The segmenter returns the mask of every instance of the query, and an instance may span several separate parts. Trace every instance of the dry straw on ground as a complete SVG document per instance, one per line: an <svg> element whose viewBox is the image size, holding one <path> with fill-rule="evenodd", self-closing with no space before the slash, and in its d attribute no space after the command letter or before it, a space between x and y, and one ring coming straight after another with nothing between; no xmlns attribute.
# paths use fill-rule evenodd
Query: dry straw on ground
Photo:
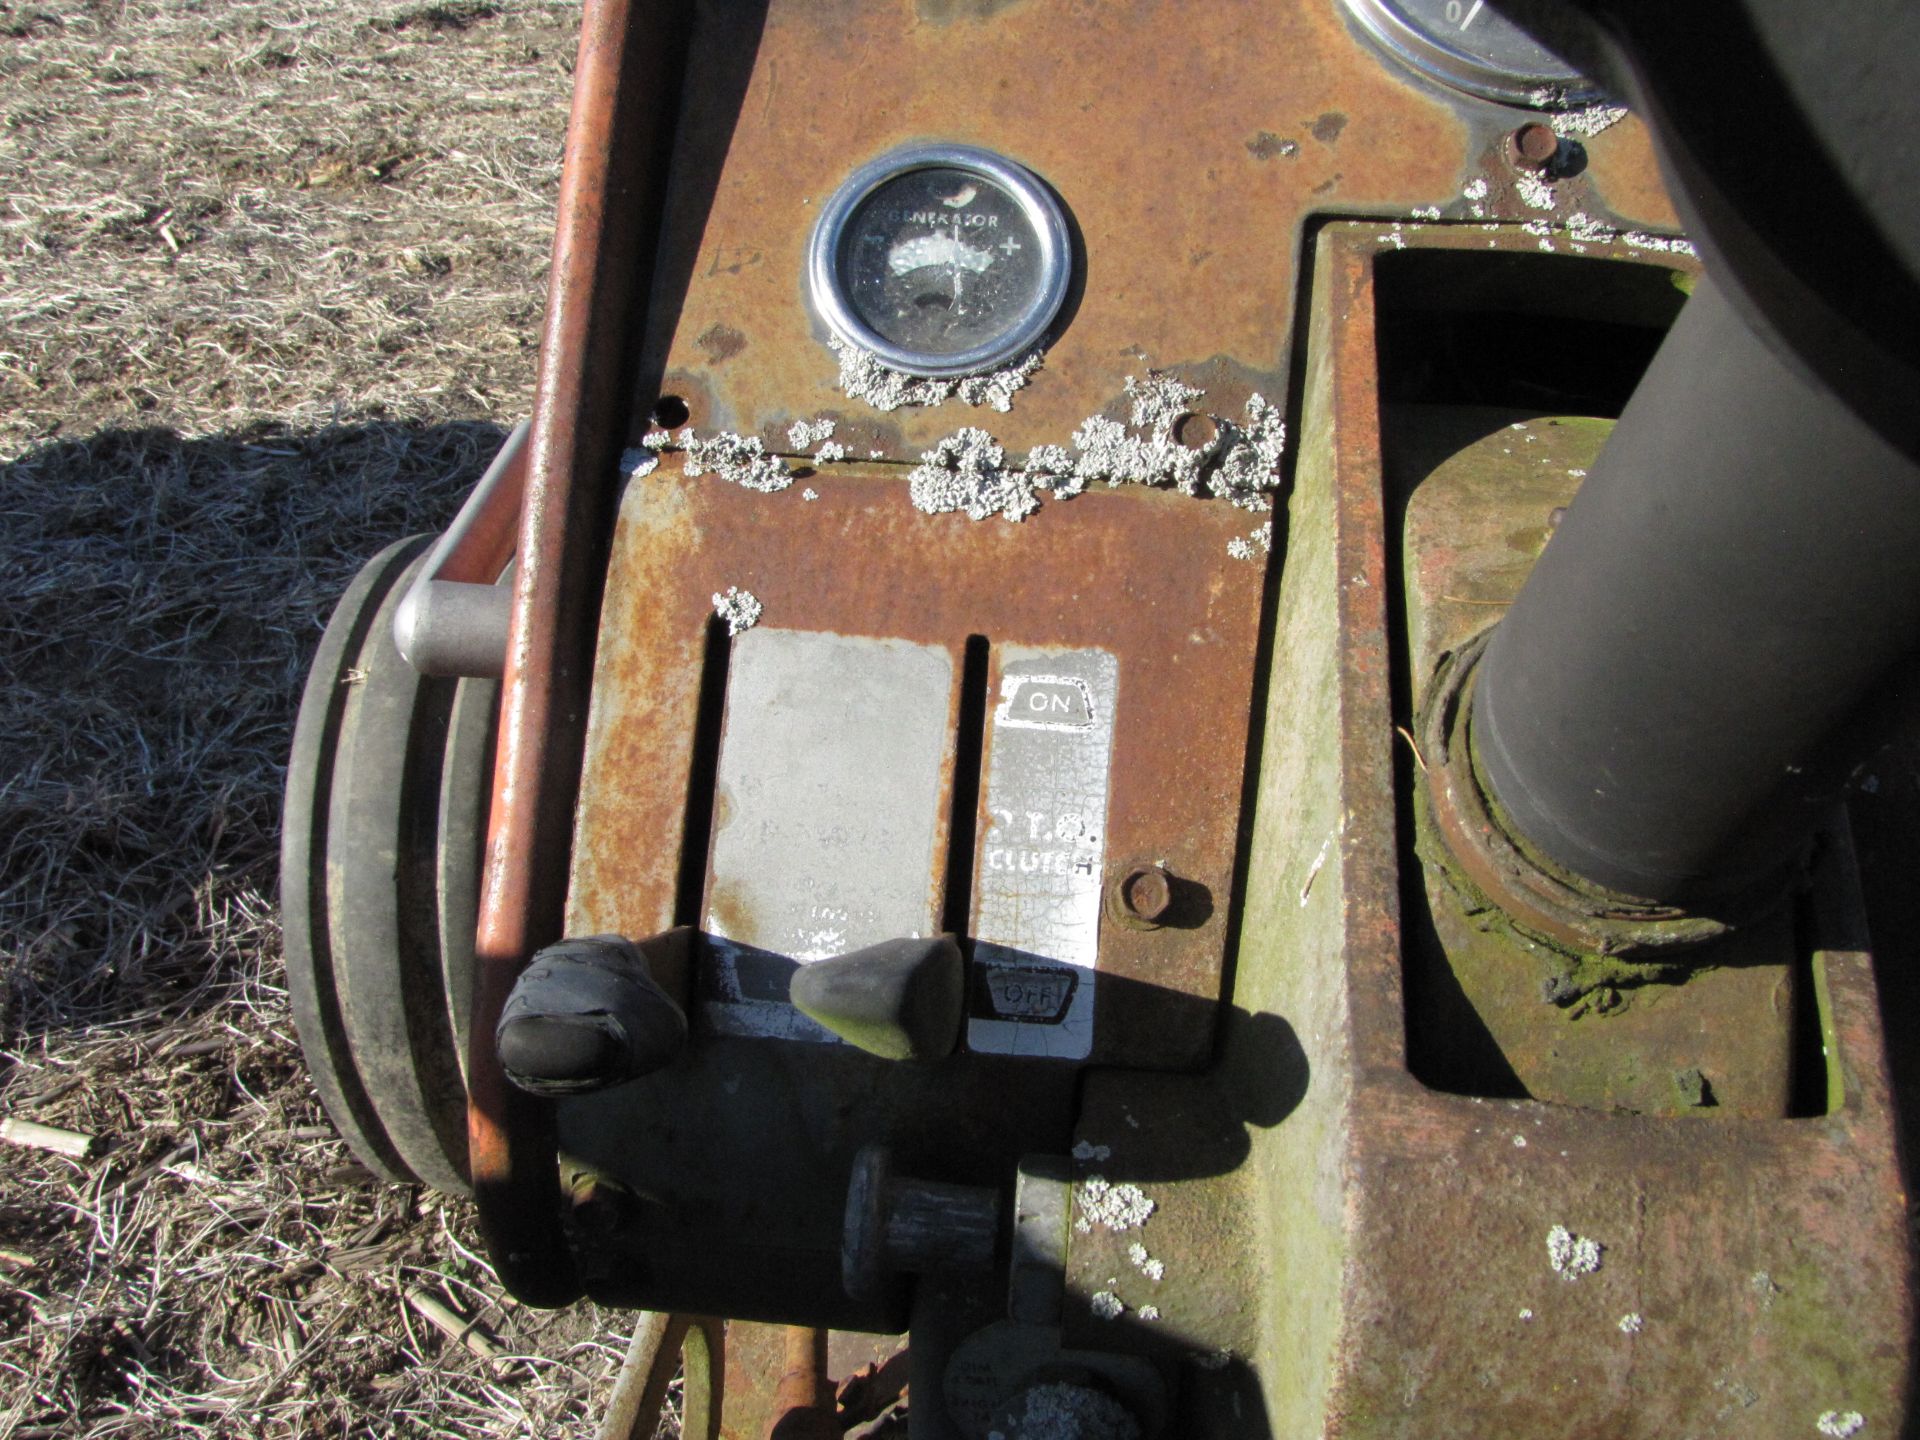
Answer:
<svg viewBox="0 0 1920 1440"><path fill-rule="evenodd" d="M333 1136L307 1085L283 995L274 900L282 771L300 679L332 601L359 563L396 536L437 527L529 401L578 12L573 0L450 0L437 4L278 0L0 0L0 946L0 1113L99 1137L89 1159L0 1145L0 1435L586 1435L624 1347L624 1315L542 1315L507 1304L475 1251L464 1206L368 1182ZM484 1329L506 1358L483 1358L429 1326L407 1296L418 1291Z"/></svg>

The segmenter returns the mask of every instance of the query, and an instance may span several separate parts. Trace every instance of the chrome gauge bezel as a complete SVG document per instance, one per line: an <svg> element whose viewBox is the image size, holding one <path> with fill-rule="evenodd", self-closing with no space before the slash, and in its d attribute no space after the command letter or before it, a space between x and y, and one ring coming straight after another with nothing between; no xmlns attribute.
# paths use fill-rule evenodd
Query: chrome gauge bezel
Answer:
<svg viewBox="0 0 1920 1440"><path fill-rule="evenodd" d="M873 354L887 367L911 375L933 378L957 378L991 370L1025 354L1042 339L1064 302L1071 282L1073 265L1068 226L1058 199L1034 174L1012 160L979 147L953 144L929 144L896 149L860 167L838 188L820 213L809 245L808 276L811 303L819 317L841 341ZM863 202L885 184L916 170L952 168L977 176L1008 194L1022 211L1038 242L1040 283L1026 306L992 341L962 352L940 355L900 347L879 334L853 311L841 272L842 249L849 225Z"/></svg>
<svg viewBox="0 0 1920 1440"><path fill-rule="evenodd" d="M1588 104L1605 98L1596 84L1568 67L1556 74L1525 75L1490 65L1462 50L1442 43L1409 17L1397 0L1340 0L1351 17L1375 45L1426 78L1481 98L1512 106L1539 109ZM1543 89L1553 92L1553 104L1543 106L1534 94Z"/></svg>

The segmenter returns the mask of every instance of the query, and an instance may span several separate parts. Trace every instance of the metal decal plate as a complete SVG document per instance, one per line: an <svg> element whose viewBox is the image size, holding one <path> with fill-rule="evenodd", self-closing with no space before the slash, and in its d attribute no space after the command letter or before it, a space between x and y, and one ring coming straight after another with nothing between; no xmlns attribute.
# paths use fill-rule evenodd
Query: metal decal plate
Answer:
<svg viewBox="0 0 1920 1440"><path fill-rule="evenodd" d="M946 799L953 762L957 671L951 650L908 641L756 627L733 640L715 791L715 812L699 980L699 1019L709 1033L839 1042L788 1003L788 983L795 966L889 939L933 934L938 926L945 863Z"/></svg>
<svg viewBox="0 0 1920 1440"><path fill-rule="evenodd" d="M1054 651L1009 644L1002 648L998 700L990 720L988 773L977 874L968 1046L977 1052L1074 1060L1085 1059L1093 1048L1095 988L1118 665L1113 653L1098 649Z"/></svg>

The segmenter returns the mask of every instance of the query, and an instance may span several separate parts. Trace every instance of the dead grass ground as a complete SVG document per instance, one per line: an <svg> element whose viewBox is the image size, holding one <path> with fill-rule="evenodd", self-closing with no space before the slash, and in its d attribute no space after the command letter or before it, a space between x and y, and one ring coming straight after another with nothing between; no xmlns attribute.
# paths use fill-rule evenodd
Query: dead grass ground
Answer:
<svg viewBox="0 0 1920 1440"><path fill-rule="evenodd" d="M586 1435L623 1349L622 1318L584 1310L553 1318L502 1303L456 1203L365 1183L310 1094L285 1006L274 899L282 770L301 676L333 599L362 560L398 535L438 527L529 399L578 12L574 1L0 0L0 1112L100 1136L90 1160L0 1149L0 1435ZM425 1326L403 1302L418 1287L484 1324L517 1359L483 1362Z"/></svg>

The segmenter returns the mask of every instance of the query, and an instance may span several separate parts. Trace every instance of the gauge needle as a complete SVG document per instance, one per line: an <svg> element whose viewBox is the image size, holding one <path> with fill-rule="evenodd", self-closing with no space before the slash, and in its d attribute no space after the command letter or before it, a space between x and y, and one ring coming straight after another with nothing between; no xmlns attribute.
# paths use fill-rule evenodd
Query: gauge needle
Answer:
<svg viewBox="0 0 1920 1440"><path fill-rule="evenodd" d="M949 233L937 233L915 237L895 244L888 253L888 266L894 275L904 275L921 267L943 265L957 273L962 270L982 273L993 265L995 258L991 251L976 249L966 244L956 235Z"/></svg>

